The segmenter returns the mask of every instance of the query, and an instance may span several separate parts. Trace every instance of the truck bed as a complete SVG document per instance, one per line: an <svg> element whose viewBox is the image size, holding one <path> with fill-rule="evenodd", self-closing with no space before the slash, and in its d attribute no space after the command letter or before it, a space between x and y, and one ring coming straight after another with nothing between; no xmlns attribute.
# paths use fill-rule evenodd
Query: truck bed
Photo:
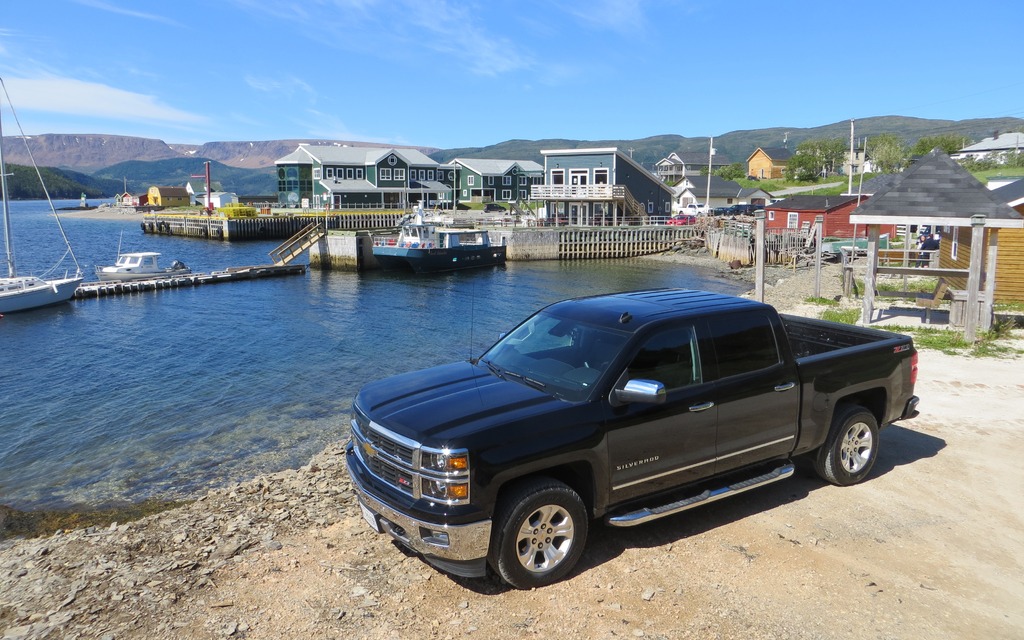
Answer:
<svg viewBox="0 0 1024 640"><path fill-rule="evenodd" d="M862 346L895 338L892 333L884 331L823 320L782 314L781 317L790 340L790 347L795 360L805 358L851 347Z"/></svg>

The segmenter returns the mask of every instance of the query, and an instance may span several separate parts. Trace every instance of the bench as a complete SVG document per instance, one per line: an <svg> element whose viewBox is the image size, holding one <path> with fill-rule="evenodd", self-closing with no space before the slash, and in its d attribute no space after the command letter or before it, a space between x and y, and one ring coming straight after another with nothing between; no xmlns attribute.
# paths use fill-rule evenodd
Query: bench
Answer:
<svg viewBox="0 0 1024 640"><path fill-rule="evenodd" d="M931 320L930 314L932 310L938 307L946 297L949 290L949 286L945 279L940 277L933 292L889 291L876 291L876 296L883 297L912 298L917 306L925 308L925 322L930 324Z"/></svg>

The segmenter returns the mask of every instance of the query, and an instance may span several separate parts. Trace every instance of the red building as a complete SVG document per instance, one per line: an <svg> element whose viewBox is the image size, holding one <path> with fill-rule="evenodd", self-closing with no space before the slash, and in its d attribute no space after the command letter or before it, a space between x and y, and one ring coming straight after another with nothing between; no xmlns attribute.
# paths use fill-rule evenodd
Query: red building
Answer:
<svg viewBox="0 0 1024 640"><path fill-rule="evenodd" d="M766 229L809 229L813 227L817 216L823 216L822 236L842 238L866 237L867 229L866 224L856 227L850 220L850 214L858 205L866 201L867 197L847 196L831 196L795 195L770 205L766 207ZM895 235L895 224L881 229L881 233Z"/></svg>

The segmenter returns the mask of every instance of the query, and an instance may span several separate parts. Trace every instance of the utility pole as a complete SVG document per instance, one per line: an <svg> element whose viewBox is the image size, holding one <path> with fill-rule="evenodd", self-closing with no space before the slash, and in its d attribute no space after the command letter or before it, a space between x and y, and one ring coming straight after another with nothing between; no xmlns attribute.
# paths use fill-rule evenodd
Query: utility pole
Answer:
<svg viewBox="0 0 1024 640"><path fill-rule="evenodd" d="M855 158L854 139L854 119L850 119L850 158L849 167L850 167L848 179L848 194L852 193L852 182L855 164L854 163Z"/></svg>
<svg viewBox="0 0 1024 640"><path fill-rule="evenodd" d="M708 167L707 190L705 204L707 211L704 213L710 215L711 211L710 202L711 178L712 170L712 160L715 153L713 145L713 136L711 136L709 140L709 162Z"/></svg>

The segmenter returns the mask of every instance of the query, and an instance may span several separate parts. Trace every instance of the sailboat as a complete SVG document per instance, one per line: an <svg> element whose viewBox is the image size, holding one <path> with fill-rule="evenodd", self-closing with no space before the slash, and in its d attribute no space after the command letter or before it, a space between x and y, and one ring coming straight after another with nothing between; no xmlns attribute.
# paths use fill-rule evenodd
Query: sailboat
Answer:
<svg viewBox="0 0 1024 640"><path fill-rule="evenodd" d="M42 277L31 275L18 275L16 265L10 217L9 202L8 175L3 155L3 131L0 123L0 189L2 189L2 208L7 267L7 277L0 277L0 314L28 310L65 302L71 299L83 278L82 273L49 195L44 184L43 189L67 249L65 256L70 255L75 267L74 276L66 272L63 277L47 277L58 269L64 257ZM0 77L0 85L16 122L18 117L14 112L6 87ZM42 185L42 176L33 158L33 165ZM21 131L22 138L27 141L23 131Z"/></svg>

